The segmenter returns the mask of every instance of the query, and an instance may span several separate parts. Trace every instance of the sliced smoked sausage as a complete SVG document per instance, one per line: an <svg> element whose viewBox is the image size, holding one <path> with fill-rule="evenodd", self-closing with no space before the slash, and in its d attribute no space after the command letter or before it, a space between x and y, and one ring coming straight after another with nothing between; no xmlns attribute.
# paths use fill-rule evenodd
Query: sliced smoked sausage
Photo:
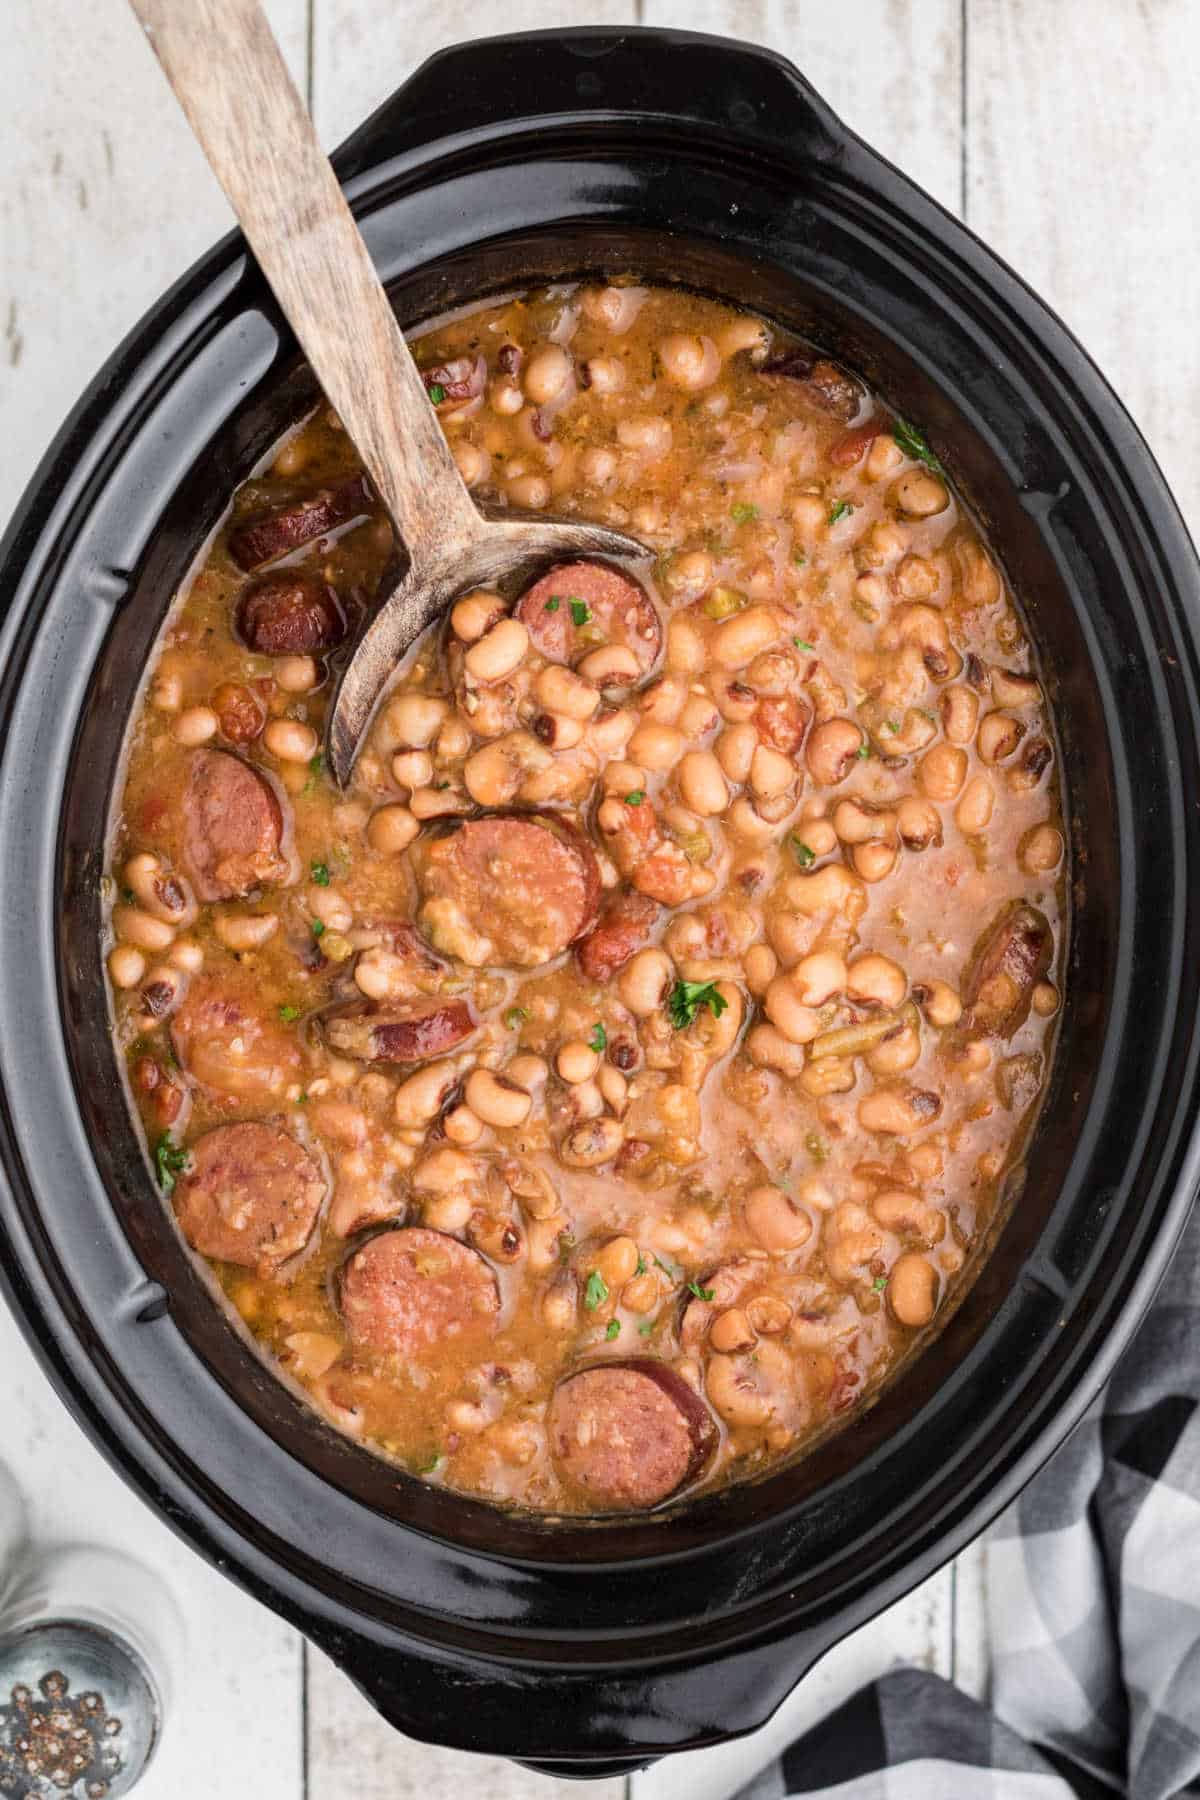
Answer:
<svg viewBox="0 0 1200 1800"><path fill-rule="evenodd" d="M182 860L199 900L206 902L242 897L263 884L286 882L295 872L283 852L284 818L280 797L264 775L231 752L201 748L192 753L183 806Z"/></svg>
<svg viewBox="0 0 1200 1800"><path fill-rule="evenodd" d="M515 616L526 626L536 651L554 662L573 662L601 643L630 648L645 673L656 663L662 644L662 627L656 608L639 583L624 572L601 562L583 561L559 565L527 590L516 605Z"/></svg>
<svg viewBox="0 0 1200 1800"><path fill-rule="evenodd" d="M180 1065L197 1083L222 1095L264 1101L281 1096L288 1083L298 1080L304 1063L298 1040L265 1014L254 994L252 978L224 969L219 977L194 976L170 1023L170 1039Z"/></svg>
<svg viewBox="0 0 1200 1800"><path fill-rule="evenodd" d="M1047 974L1054 942L1049 922L1041 911L1025 902L1013 901L1001 909L975 945L962 984L963 1007L962 1032L1009 1038L1026 1021L1035 985Z"/></svg>
<svg viewBox="0 0 1200 1800"><path fill-rule="evenodd" d="M592 1365L559 1381L546 1418L550 1449L563 1478L598 1510L637 1510L655 1506L699 1475L716 1447L718 1433L710 1411L697 1394L669 1365L646 1357Z"/></svg>
<svg viewBox="0 0 1200 1800"><path fill-rule="evenodd" d="M174 1194L176 1217L187 1241L204 1256L256 1269L265 1276L305 1247L326 1194L326 1182L316 1161L288 1131L264 1122L244 1122L220 1126L206 1133L192 1146L190 1163L177 1182Z"/></svg>
<svg viewBox="0 0 1200 1800"><path fill-rule="evenodd" d="M292 569L280 569L255 577L242 590L237 603L235 617L237 631L243 642L253 651L269 656L301 655L328 650L341 642L346 633L346 623L333 587L312 574Z"/></svg>
<svg viewBox="0 0 1200 1800"><path fill-rule="evenodd" d="M863 399L863 390L857 382L828 360L814 357L806 350L794 347L771 356L760 367L759 373L768 379L794 382L807 402L846 424L855 418Z"/></svg>
<svg viewBox="0 0 1200 1800"><path fill-rule="evenodd" d="M587 978L601 983L605 982L625 964L635 952L646 944L661 911L656 901L643 894L627 891L620 894L607 908L597 924L576 946L576 955L581 971Z"/></svg>
<svg viewBox="0 0 1200 1800"><path fill-rule="evenodd" d="M228 538L229 552L239 567L248 572L272 562L369 510L372 502L364 477L360 475L257 514L236 526Z"/></svg>
<svg viewBox="0 0 1200 1800"><path fill-rule="evenodd" d="M478 1027L478 1020L468 999L432 997L413 1001L403 1005L361 1009L327 1018L322 1029L327 1042L335 1051L359 1060L414 1064L440 1056L467 1040Z"/></svg>
<svg viewBox="0 0 1200 1800"><path fill-rule="evenodd" d="M492 963L531 967L550 961L588 930L595 918L600 890L599 870L594 852L583 837L560 821L537 815L495 814L469 821L447 835L427 842L415 870L422 899L418 918L436 948L477 967Z"/></svg>
<svg viewBox="0 0 1200 1800"><path fill-rule="evenodd" d="M340 1306L350 1337L356 1345L379 1352L417 1358L467 1333L486 1334L493 1329L500 1305L495 1275L479 1253L451 1236L424 1227L402 1227L374 1235L345 1261L340 1278Z"/></svg>

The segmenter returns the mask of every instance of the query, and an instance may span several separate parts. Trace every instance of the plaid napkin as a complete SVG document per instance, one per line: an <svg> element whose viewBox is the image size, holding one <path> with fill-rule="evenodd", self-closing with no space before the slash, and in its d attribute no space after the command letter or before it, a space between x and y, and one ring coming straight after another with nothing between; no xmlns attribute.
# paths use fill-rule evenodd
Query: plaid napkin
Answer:
<svg viewBox="0 0 1200 1800"><path fill-rule="evenodd" d="M1116 1794L1138 1800L1200 1794L1200 1209L1193 1216L1154 1305L1106 1390L1061 1450L993 1529L988 1544L989 1629L992 1664L991 1706L986 1708L932 1674L903 1667L859 1692L742 1790L740 1800L769 1800L820 1795L830 1800L1105 1800Z"/></svg>

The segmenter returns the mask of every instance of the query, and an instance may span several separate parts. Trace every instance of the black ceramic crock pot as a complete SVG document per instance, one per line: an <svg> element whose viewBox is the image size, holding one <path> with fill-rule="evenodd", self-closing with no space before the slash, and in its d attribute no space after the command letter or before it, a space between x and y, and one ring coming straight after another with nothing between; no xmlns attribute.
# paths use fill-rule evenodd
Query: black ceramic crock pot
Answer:
<svg viewBox="0 0 1200 1800"><path fill-rule="evenodd" d="M314 393L274 304L235 236L207 256L145 319L92 385L41 467L5 541L0 576L0 1247L10 1299L63 1395L129 1481L207 1556L331 1652L388 1718L415 1736L591 1774L756 1727L824 1650L953 1555L1018 1489L1067 1432L1119 1355L1161 1275L1195 1190L1200 849L1197 712L1197 559L1153 458L1102 378L1059 321L981 244L844 128L792 67L766 52L682 33L595 31L504 38L448 51L428 64L342 148L338 166L404 322L546 278L632 271L748 303L818 341L926 428L1003 556L1037 638L1057 711L1073 841L1073 929L1059 1054L1023 1186L989 1262L940 1337L867 1414L800 1465L652 1519L563 1524L509 1515L417 1483L332 1432L266 1371L218 1309L160 1205L129 1117L110 1043L99 939L104 831L123 733L164 608L234 486Z"/></svg>

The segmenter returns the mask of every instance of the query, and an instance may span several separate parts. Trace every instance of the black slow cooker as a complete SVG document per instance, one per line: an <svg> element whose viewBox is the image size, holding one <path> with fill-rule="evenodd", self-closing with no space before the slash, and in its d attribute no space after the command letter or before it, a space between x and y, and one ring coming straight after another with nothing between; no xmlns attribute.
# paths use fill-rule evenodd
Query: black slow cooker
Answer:
<svg viewBox="0 0 1200 1800"><path fill-rule="evenodd" d="M10 1300L66 1399L129 1481L200 1551L326 1649L391 1721L415 1736L581 1774L605 1772L757 1727L825 1650L953 1555L1045 1461L1113 1366L1161 1276L1197 1185L1200 836L1196 556L1157 466L1112 392L1064 327L987 248L844 128L793 67L763 50L683 33L592 30L500 38L453 49L429 61L342 149L336 162L403 321L410 324L470 299L556 278L633 271L746 303L818 342L923 426L1003 556L1038 643L1057 712L1073 843L1073 925L1058 1062L1022 1180L991 1258L934 1345L864 1415L799 1465L649 1519L559 1523L511 1514L420 1484L334 1433L266 1369L215 1303L152 1186L110 1044L100 937L104 831L125 728L164 609L235 485L315 393L277 309L236 236L219 245L149 313L95 381L42 464L4 542L0 572L0 1247Z"/></svg>

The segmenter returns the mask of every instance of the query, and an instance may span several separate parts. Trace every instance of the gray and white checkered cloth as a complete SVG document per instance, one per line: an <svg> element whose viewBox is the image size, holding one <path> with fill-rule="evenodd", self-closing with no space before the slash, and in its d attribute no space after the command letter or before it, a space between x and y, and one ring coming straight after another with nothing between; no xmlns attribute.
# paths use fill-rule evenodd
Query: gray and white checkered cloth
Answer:
<svg viewBox="0 0 1200 1800"><path fill-rule="evenodd" d="M939 1677L902 1668L858 1693L745 1788L738 1800L804 1800L1056 1800L1157 1800L1200 1795L1200 1214L1195 1212L1152 1310L1104 1393L1053 1460L991 1531L988 1556L992 1689L990 1706L981 1705Z"/></svg>

